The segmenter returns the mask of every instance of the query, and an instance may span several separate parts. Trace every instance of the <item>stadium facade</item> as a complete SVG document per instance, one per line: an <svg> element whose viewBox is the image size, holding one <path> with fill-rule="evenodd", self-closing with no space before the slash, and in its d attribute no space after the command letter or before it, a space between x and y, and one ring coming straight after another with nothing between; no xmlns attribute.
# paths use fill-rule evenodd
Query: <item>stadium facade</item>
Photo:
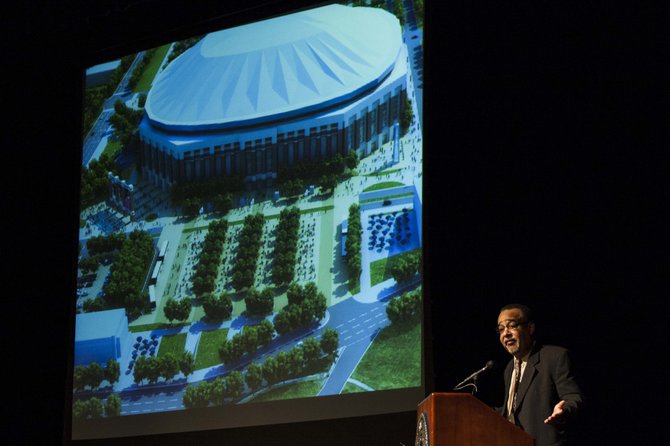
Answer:
<svg viewBox="0 0 670 446"><path fill-rule="evenodd" d="M236 174L247 182L262 185L271 184L280 166L289 166L301 160L318 160L354 150L363 157L392 138L394 124L398 122L405 103L409 62L408 54L397 18L382 9L337 5L324 7L212 33L174 60L157 77L147 97L144 117L140 125L142 172L154 184L167 188L174 184Z"/></svg>

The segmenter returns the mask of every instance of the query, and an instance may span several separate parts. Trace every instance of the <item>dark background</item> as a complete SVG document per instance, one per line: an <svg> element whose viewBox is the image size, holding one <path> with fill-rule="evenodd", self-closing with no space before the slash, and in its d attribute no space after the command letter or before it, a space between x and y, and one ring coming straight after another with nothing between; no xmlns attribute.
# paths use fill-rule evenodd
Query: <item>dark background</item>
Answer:
<svg viewBox="0 0 670 446"><path fill-rule="evenodd" d="M445 391L492 358L501 366L481 379L479 397L490 405L502 400L502 367L507 359L492 328L499 308L508 302L524 302L536 309L539 339L571 348L588 402L582 425L582 439L591 444L660 444L663 408L667 403L667 241L668 61L667 6L637 2L615 7L607 2L506 1L487 3L426 1L425 78L425 275L432 335L429 353L434 369L434 390ZM3 70L0 92L5 111L2 126L2 237L0 255L3 274L3 344L10 347L4 357L3 444L61 444L69 363L75 269L80 133L81 67L130 50L161 44L206 28L210 17L233 22L287 9L289 2L269 1L182 2L174 0L32 1L3 7L1 15ZM415 413L408 413L332 421L127 439L123 444L413 444Z"/></svg>

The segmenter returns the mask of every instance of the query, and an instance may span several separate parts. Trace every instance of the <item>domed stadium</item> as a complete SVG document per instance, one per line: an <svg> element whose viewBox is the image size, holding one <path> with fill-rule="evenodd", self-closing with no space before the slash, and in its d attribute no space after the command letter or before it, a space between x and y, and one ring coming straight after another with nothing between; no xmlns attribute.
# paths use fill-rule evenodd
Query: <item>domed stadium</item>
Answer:
<svg viewBox="0 0 670 446"><path fill-rule="evenodd" d="M393 15L381 9L338 5L323 7L211 33L173 61L157 77L147 97L144 119L140 125L143 174L155 184L165 188L180 182L200 180L215 176L236 175L260 185L270 184L279 166L289 166L300 160L316 160L356 150L362 157L391 139L393 126L398 121L406 93L408 54L402 39L400 24Z"/></svg>

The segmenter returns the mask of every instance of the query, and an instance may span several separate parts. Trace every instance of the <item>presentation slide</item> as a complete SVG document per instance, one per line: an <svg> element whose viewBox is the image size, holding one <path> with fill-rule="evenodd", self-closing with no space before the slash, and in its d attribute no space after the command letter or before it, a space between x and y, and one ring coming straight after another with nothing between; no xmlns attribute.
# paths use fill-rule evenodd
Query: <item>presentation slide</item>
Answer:
<svg viewBox="0 0 670 446"><path fill-rule="evenodd" d="M422 2L373 1L326 5L214 31L131 54L87 68L85 76L77 290L72 383L72 440L118 437L350 417L414 410L425 394L422 270L423 140L422 136L423 38Z"/></svg>

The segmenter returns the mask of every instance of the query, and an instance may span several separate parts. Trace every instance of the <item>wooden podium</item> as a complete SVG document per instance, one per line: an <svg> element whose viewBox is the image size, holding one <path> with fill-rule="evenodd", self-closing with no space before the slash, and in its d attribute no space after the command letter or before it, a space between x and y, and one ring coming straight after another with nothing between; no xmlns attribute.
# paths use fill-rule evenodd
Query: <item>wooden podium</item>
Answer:
<svg viewBox="0 0 670 446"><path fill-rule="evenodd" d="M494 410L470 394L458 393L432 393L418 405L417 414L417 423L416 446L533 446L533 438L516 426L506 420Z"/></svg>

